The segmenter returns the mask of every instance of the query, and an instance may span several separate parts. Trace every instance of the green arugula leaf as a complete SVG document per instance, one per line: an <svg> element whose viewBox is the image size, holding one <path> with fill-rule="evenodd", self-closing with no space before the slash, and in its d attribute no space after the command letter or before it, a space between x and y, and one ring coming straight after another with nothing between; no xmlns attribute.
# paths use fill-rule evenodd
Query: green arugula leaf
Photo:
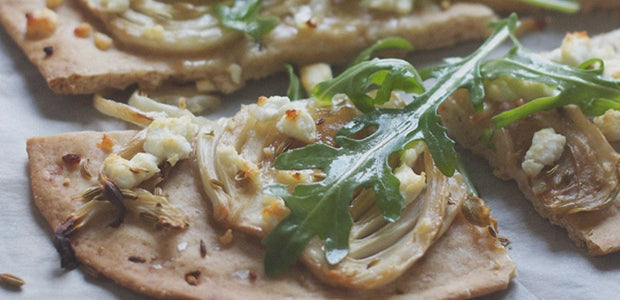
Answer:
<svg viewBox="0 0 620 300"><path fill-rule="evenodd" d="M578 1L572 0L519 0L522 2L541 7L566 13L577 13L580 9L580 5Z"/></svg>
<svg viewBox="0 0 620 300"><path fill-rule="evenodd" d="M267 193L282 197L291 213L275 227L263 240L266 250L264 265L267 276L274 276L296 261L308 242L316 235L324 242L325 256L329 264L336 264L348 255L348 240L352 222L349 212L349 206L354 190L360 187L371 189L377 194L377 205L386 220L393 222L399 219L403 200L399 188L399 182L392 172L387 159L394 153L402 150L412 142L424 139L437 166L445 175L453 175L456 163L456 154L453 141L447 137L445 128L441 125L437 109L440 104L459 88L469 89L475 102L481 103L484 93L480 68L482 62L489 53L508 38L513 38L518 19L514 15L505 20L494 24L495 32L479 49L467 58L455 60L450 64L423 70L423 79L433 78L437 81L430 89L415 97L411 103L400 109L374 109L374 105L388 100L368 97L364 94L372 84L388 84L386 91L393 88L421 89L419 79L412 66L402 60L388 59L379 59L363 62L346 71L336 78L315 88L315 96L322 101L330 101L334 94L346 93L362 111L369 112L344 125L334 137L339 147L335 148L324 144L315 144L285 152L276 158L274 166L279 169L321 169L327 174L323 181L296 185L292 193L282 186L271 186L263 191ZM360 140L350 138L366 128L376 128L374 132Z"/></svg>
<svg viewBox="0 0 620 300"><path fill-rule="evenodd" d="M220 4L214 5L214 9L222 25L227 28L242 32L250 36L256 41L260 41L261 37L275 28L278 23L278 19L273 17L271 18L262 18L258 16L262 0L235 0L232 7L230 7Z"/></svg>
<svg viewBox="0 0 620 300"><path fill-rule="evenodd" d="M286 63L285 68L288 74L289 78L289 85L286 93L287 97L291 100L298 100L304 98L304 91L299 78L296 74L294 68L291 64Z"/></svg>
<svg viewBox="0 0 620 300"><path fill-rule="evenodd" d="M588 60L578 68L552 62L539 57L519 47L514 47L505 57L487 62L482 69L485 77L496 78L503 76L510 76L517 79L539 82L556 88L557 94L549 96L538 98L516 108L501 113L491 118L496 127L504 127L515 121L522 119L535 112L547 110L571 104L578 105L586 115L599 115L610 109L620 109L620 80L615 80L602 74L603 69L601 59ZM590 70L584 68L594 64L602 67Z"/></svg>
<svg viewBox="0 0 620 300"><path fill-rule="evenodd" d="M380 105L390 100L392 90L401 90L410 93L418 93L423 91L422 80L411 64L403 60L397 59L380 59L376 58L369 61L364 61L346 70L336 78L319 83L313 90L313 96L319 101L325 103L331 103L331 99L337 94L343 93L347 95L362 112L368 112L375 109L375 105ZM368 91L379 86L379 89L374 99L367 95Z"/></svg>
<svg viewBox="0 0 620 300"><path fill-rule="evenodd" d="M378 41L363 51L344 68L347 69L364 61L369 60L374 52L382 50L393 49L398 49L408 51L414 50L412 46L407 40L397 37L390 37Z"/></svg>

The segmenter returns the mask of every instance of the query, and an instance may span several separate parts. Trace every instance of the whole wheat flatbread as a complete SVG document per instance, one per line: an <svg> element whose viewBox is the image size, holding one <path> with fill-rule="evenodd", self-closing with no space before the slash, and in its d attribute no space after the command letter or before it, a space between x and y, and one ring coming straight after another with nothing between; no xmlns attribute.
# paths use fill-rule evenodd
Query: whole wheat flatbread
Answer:
<svg viewBox="0 0 620 300"><path fill-rule="evenodd" d="M444 10L434 7L409 15L397 17L392 15L366 13L355 18L340 19L337 15L312 30L298 31L290 21L284 21L271 33L264 37L260 47L250 39L242 39L223 48L194 55L159 55L133 50L116 43L112 49L101 51L94 46L92 38L77 38L72 31L80 22L90 22L96 31L106 32L93 16L83 12L77 1L67 1L56 10L61 23L52 36L41 39L30 39L25 36L26 20L24 15L45 5L45 0L0 0L0 20L10 35L39 69L53 91L60 93L92 93L107 88L123 88L136 83L144 87L152 88L167 80L181 81L210 80L217 90L229 93L241 87L247 80L260 78L284 70L283 64L288 62L298 65L304 65L318 61L330 63L346 63L361 50L381 38L400 35L410 41L415 49L430 49L452 45L460 41L481 39L489 33L487 26L488 22L495 19L494 13L486 7L478 4L456 4ZM232 64L240 65L242 72L240 78L233 78L229 70ZM42 48L52 45L54 54L47 58Z"/></svg>
<svg viewBox="0 0 620 300"><path fill-rule="evenodd" d="M264 275L262 264L263 249L257 239L234 232L233 242L228 245L220 244L219 237L227 230L214 224L210 205L202 197L198 173L192 165L193 157L176 166L163 186L164 191L172 203L189 217L190 227L183 231L158 230L142 222L135 215L129 215L119 228L109 228L109 215L101 215L70 238L78 259L91 271L96 272L140 293L156 297L172 298L241 299L272 299L289 297L298 298L374 298L382 297L415 299L432 298L447 298L454 299L475 297L506 288L511 278L515 277L515 265L499 242L484 228L473 226L459 216L444 235L410 271L396 281L381 289L363 292L329 287L321 283L300 265L292 268L276 279L269 279ZM61 157L66 154L80 154L83 160L88 159L91 170L97 170L107 154L95 145L102 140L103 133L84 132L29 139L27 143L30 165L32 190L35 204L53 229L82 202L71 198L96 181L84 179L80 168L67 167ZM118 143L125 143L135 132L126 131L106 133ZM185 281L185 275L199 270L198 285L192 286ZM200 240L206 243L206 257L200 257ZM128 260L131 256L145 259L142 263Z"/></svg>

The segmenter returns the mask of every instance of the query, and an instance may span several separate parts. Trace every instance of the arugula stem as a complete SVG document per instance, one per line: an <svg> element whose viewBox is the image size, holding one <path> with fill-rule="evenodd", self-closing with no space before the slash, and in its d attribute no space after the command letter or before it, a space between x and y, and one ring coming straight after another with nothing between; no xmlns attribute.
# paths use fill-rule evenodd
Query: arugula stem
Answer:
<svg viewBox="0 0 620 300"><path fill-rule="evenodd" d="M577 13L580 9L580 5L578 2L570 0L519 0L522 2L537 6L558 11L565 13Z"/></svg>

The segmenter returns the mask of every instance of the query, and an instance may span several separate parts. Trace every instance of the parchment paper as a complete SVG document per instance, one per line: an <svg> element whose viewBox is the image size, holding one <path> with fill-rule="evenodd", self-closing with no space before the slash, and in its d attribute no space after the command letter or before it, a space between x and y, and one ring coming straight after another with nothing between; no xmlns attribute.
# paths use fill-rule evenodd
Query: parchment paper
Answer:
<svg viewBox="0 0 620 300"><path fill-rule="evenodd" d="M91 96L68 96L52 94L36 69L21 52L5 32L0 29L0 273L11 273L22 277L27 283L20 289L10 289L0 285L0 299L141 299L141 296L104 278L94 278L79 270L68 272L60 268L59 257L52 244L52 231L34 206L29 186L27 154L25 148L26 138L85 130L117 130L131 127L122 122L103 116L92 107ZM511 240L509 253L518 265L518 276L511 284L508 290L489 295L484 299L616 299L620 297L620 254L613 254L602 257L589 257L584 249L577 248L562 229L552 225L538 215L512 182L504 182L492 176L491 170L484 161L465 152L464 157L471 176L481 195L492 208L492 214L499 222L500 233ZM528 34L520 40L532 50L548 50L558 46L565 32L587 30L591 35L620 27L620 15L606 12L600 12L593 15L583 16L558 15L551 17L549 26L542 32ZM232 115L241 102L253 102L261 95L285 94L287 78L281 75L251 84L240 92L225 98L225 106L215 115ZM443 57L466 55L477 48L477 42L438 51L415 53L409 57L417 67L440 62Z"/></svg>

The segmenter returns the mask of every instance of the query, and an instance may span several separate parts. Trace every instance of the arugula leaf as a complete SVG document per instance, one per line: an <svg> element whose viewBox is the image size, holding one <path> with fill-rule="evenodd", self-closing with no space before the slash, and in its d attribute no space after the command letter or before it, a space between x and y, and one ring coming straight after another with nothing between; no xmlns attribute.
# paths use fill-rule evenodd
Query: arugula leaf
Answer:
<svg viewBox="0 0 620 300"><path fill-rule="evenodd" d="M287 97L291 100L298 100L304 98L304 91L299 78L295 73L294 67L290 64L286 63L284 65L289 77L289 85L286 93Z"/></svg>
<svg viewBox="0 0 620 300"><path fill-rule="evenodd" d="M361 52L345 69L349 69L353 66L357 65L371 58L372 54L377 51L389 49L399 49L409 51L413 49L410 43L404 39L395 37L380 40L375 43ZM285 64L285 67L289 76L289 86L287 90L287 96L292 100L302 99L304 93L303 88L302 88L297 75L295 74L293 66L289 64ZM414 74L415 82L412 80L405 79L402 85L401 90L413 93L422 91L422 87L419 83L419 78L408 62L403 64L405 77L411 73ZM330 102L333 95L325 95L320 98L325 102ZM378 85L386 85L386 89L390 81L378 83ZM383 101L389 100L389 96L387 99L383 95L379 98ZM381 92L386 92L385 90Z"/></svg>
<svg viewBox="0 0 620 300"><path fill-rule="evenodd" d="M620 109L620 80L614 80L602 74L603 67L600 59L589 60L583 64L581 68L577 68L552 62L537 56L519 47L514 47L505 57L487 62L483 67L482 71L485 77L494 78L502 76L510 76L517 79L534 81L555 87L558 92L554 95L538 98L516 108L501 113L491 118L496 127L504 127L515 121L522 119L533 113L572 104L578 105L586 115L599 115L610 109ZM591 70L584 69L593 64L597 64L602 67Z"/></svg>
<svg viewBox="0 0 620 300"><path fill-rule="evenodd" d="M232 7L230 7L220 4L214 5L214 9L221 23L224 27L245 33L252 37L255 41L259 41L263 35L268 33L275 28L278 23L278 19L274 17L270 18L262 18L258 16L262 0L235 0Z"/></svg>
<svg viewBox="0 0 620 300"><path fill-rule="evenodd" d="M393 222L399 219L403 200L399 190L399 182L392 172L387 160L393 153L403 150L408 143L421 140L425 141L438 168L446 175L453 175L456 163L456 155L453 141L447 137L445 128L441 125L437 109L440 104L459 88L469 89L475 102L481 104L484 93L480 68L482 60L494 49L509 37L513 38L517 22L516 14L507 19L494 24L494 33L478 50L468 57L443 66L423 70L423 79L433 78L437 81L430 89L415 97L413 101L402 109L374 109L374 105L387 101L378 95L374 100L364 94L372 84L388 84L382 96L395 87L420 91L421 85L413 67L402 60L388 59L377 59L360 63L336 78L315 88L314 95L322 101L330 101L334 94L345 93L366 114L354 119L339 130L334 137L339 147L335 148L324 144L314 144L283 153L276 158L274 166L279 169L322 169L326 175L325 180L307 184L297 184L291 194L284 186L276 185L266 188L264 192L282 197L291 213L275 227L262 241L267 248L264 263L267 276L274 276L296 261L308 242L315 236L323 240L326 258L329 264L336 264L348 255L348 240L352 222L349 212L349 206L354 190L360 187L371 189L378 195L377 204L386 220ZM368 127L377 129L368 136L358 140L350 137Z"/></svg>
<svg viewBox="0 0 620 300"><path fill-rule="evenodd" d="M554 10L566 13L577 13L580 9L580 5L578 1L572 0L519 0L522 2L538 6L545 8Z"/></svg>
<svg viewBox="0 0 620 300"><path fill-rule="evenodd" d="M346 70L336 78L319 83L313 90L313 96L319 101L325 103L331 103L331 99L337 94L342 93L346 94L362 112L368 112L375 109L375 105L380 105L390 100L392 90L400 90L411 93L418 93L423 91L422 80L411 64L403 60L397 59L380 59L376 58L369 61L364 61ZM368 91L379 86L379 89L374 99L367 95Z"/></svg>
<svg viewBox="0 0 620 300"><path fill-rule="evenodd" d="M392 37L390 38L386 38L378 41L363 51L344 68L347 69L364 61L369 60L374 52L382 50L393 49L398 49L408 51L414 50L412 46L407 40L397 37Z"/></svg>

